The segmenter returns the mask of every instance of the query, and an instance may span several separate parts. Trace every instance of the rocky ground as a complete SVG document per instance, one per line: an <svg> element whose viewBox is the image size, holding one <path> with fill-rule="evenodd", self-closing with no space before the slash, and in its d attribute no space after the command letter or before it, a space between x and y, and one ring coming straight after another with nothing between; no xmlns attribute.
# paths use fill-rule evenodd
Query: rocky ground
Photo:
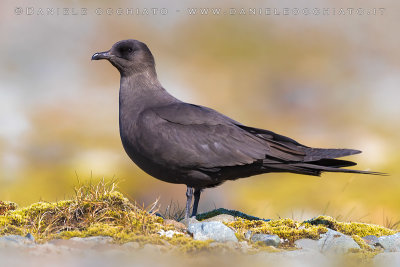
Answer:
<svg viewBox="0 0 400 267"><path fill-rule="evenodd" d="M357 241L351 236L329 229L317 239L303 238L296 240L293 247L286 247L282 245L287 241L277 235L258 233L254 233L249 229L245 234L245 239L238 237L236 231L227 225L238 220L234 216L224 214L213 217L201 222L191 218L187 228L182 223L169 221L177 226L177 230L158 231L158 236L166 238L159 244L145 244L135 241L118 244L112 236L73 237L69 239L54 239L43 242L36 242L34 237L30 234L25 236L17 235L7 235L0 237L0 258L1 266L73 266L137 266L176 266L189 264L193 266L214 265L233 266L251 263L255 266L263 266L267 265L282 266L342 266L347 263L356 265L369 264L373 266L400 266L400 234L381 236L368 235ZM196 252L184 253L179 247L167 242L175 236L185 236L195 240L206 241L209 248L205 250L199 248Z"/></svg>
<svg viewBox="0 0 400 267"><path fill-rule="evenodd" d="M81 188L74 199L53 203L41 202L33 204L29 207L18 209L14 203L0 201L0 266L151 266L178 266L182 265L199 266L239 266L243 265L264 266L400 266L400 235L397 231L376 225L351 222L339 222L328 216L321 216L305 221L297 221L290 219L266 220L254 217L235 211L220 209L202 214L188 220L176 221L138 207L119 193L103 186L96 188Z"/></svg>

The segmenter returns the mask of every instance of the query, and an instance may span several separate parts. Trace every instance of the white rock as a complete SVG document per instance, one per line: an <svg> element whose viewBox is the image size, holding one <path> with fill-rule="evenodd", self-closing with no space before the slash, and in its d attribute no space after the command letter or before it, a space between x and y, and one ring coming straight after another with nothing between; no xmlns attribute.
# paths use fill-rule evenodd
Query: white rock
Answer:
<svg viewBox="0 0 400 267"><path fill-rule="evenodd" d="M188 232L192 234L195 240L213 240L217 242L227 242L229 241L238 242L238 241L233 230L222 223L213 221L214 222L203 222L190 224L188 228Z"/></svg>

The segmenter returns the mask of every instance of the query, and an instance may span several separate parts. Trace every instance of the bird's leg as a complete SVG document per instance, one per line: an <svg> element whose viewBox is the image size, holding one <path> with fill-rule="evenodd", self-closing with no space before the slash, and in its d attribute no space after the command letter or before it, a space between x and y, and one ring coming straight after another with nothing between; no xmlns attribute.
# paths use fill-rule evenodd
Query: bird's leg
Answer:
<svg viewBox="0 0 400 267"><path fill-rule="evenodd" d="M185 219L188 219L189 217L190 209L192 200L193 192L193 187L191 187L187 186L186 196L187 198L185 214Z"/></svg>
<svg viewBox="0 0 400 267"><path fill-rule="evenodd" d="M194 192L194 198L193 211L191 217L192 215L192 217L197 215L197 211L200 198L201 190L196 188Z"/></svg>

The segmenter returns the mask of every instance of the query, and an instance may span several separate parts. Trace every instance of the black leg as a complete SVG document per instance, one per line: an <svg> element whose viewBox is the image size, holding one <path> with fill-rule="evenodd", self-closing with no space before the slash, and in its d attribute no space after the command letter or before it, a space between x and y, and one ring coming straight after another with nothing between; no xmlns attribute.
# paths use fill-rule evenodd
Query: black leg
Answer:
<svg viewBox="0 0 400 267"><path fill-rule="evenodd" d="M194 194L194 198L193 211L191 217L192 215L192 217L197 215L197 211L200 198L201 190L202 189L195 189Z"/></svg>
<svg viewBox="0 0 400 267"><path fill-rule="evenodd" d="M193 192L193 188L188 186L187 189L186 195L187 199L186 206L185 215L185 219L188 219L189 217L190 209L192 200Z"/></svg>

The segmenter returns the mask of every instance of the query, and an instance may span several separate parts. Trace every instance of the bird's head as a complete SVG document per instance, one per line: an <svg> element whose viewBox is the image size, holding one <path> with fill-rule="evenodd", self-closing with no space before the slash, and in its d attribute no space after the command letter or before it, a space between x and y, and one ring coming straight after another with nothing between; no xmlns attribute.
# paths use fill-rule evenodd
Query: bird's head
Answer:
<svg viewBox="0 0 400 267"><path fill-rule="evenodd" d="M139 41L132 39L120 41L114 44L110 50L104 52L100 52L96 53L92 56L92 60L96 60L105 59L107 60L120 71L121 75L126 76L146 71L150 71L155 73L155 65L154 58L152 54L147 45Z"/></svg>

